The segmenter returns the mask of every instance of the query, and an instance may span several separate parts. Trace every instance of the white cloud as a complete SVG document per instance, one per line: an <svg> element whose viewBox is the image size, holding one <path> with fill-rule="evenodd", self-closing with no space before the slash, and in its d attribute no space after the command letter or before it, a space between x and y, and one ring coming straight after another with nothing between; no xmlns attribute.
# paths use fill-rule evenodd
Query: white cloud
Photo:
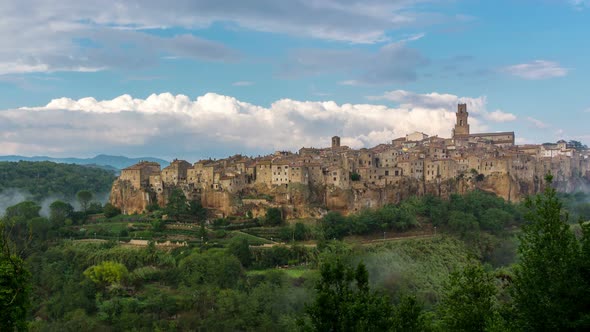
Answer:
<svg viewBox="0 0 590 332"><path fill-rule="evenodd" d="M530 80L538 80L564 76L568 74L569 69L563 67L557 62L542 60L536 60L529 63L525 63L508 66L503 68L502 71L514 76Z"/></svg>
<svg viewBox="0 0 590 332"><path fill-rule="evenodd" d="M501 110L495 110L495 111L485 114L484 117L489 120L495 122L506 122L515 121L517 118L514 114L502 112Z"/></svg>
<svg viewBox="0 0 590 332"><path fill-rule="evenodd" d="M244 87L245 86L250 86L254 85L254 82L250 81L237 81L232 83L232 86Z"/></svg>
<svg viewBox="0 0 590 332"><path fill-rule="evenodd" d="M401 108L406 108L423 107L433 109L442 109L455 112L457 108L457 104L462 103L467 104L468 113L479 116L488 121L497 122L507 122L516 120L516 116L510 113L506 113L500 110L496 110L490 113L486 109L487 100L485 96L475 98L467 97L461 97L450 94L443 94L435 92L425 94L421 94L404 90L394 90L385 93L379 96L368 96L367 99L375 101L382 100L386 100L399 103Z"/></svg>
<svg viewBox="0 0 590 332"><path fill-rule="evenodd" d="M536 127L536 128L541 129L545 129L549 127L549 125L540 120L537 119L532 117L527 117L527 121L528 121Z"/></svg>
<svg viewBox="0 0 590 332"><path fill-rule="evenodd" d="M24 108L0 112L0 154L38 154L44 151L58 156L75 155L91 155L99 153L118 153L128 155L155 155L170 158L174 157L223 156L235 153L258 154L280 149L295 150L303 146L328 147L332 135L337 134L343 137L343 142L354 148L375 146L414 131L449 137L455 120L454 109L420 106L391 108L383 105L367 104L338 104L332 101L319 102L281 99L265 107L244 102L232 97L209 93L192 100L188 96L165 93L158 95L154 94L143 100L124 95L110 100L98 101L91 97L74 100L67 98L54 99L45 106ZM486 129L475 117L471 122L474 131Z"/></svg>

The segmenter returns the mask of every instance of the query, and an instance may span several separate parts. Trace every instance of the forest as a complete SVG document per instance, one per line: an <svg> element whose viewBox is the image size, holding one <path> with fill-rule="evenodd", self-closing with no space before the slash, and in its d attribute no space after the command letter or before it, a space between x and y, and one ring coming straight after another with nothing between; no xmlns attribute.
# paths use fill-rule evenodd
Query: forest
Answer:
<svg viewBox="0 0 590 332"><path fill-rule="evenodd" d="M476 191L444 200L434 196L415 197L399 203L346 216L330 211L319 220L283 220L279 209L269 208L265 218L214 218L197 202L187 201L180 191L172 194L166 207L153 206L143 215L126 216L109 204L92 203L94 187L80 187L74 182L68 192L79 200L78 209L60 199L51 204L48 216L41 216L39 202L25 201L8 208L1 221L0 291L0 330L63 331L398 331L484 331L587 330L590 326L590 196L584 193L560 194L549 186L543 193L513 204L491 194Z"/></svg>
<svg viewBox="0 0 590 332"><path fill-rule="evenodd" d="M21 161L17 162L0 162L0 195L4 192L10 190L17 191L22 194L25 198L39 202L52 198L57 198L68 201L73 201L80 190L87 190L91 191L97 195L108 193L115 178L115 174L111 171L106 170L88 165L63 164L51 162L40 162Z"/></svg>

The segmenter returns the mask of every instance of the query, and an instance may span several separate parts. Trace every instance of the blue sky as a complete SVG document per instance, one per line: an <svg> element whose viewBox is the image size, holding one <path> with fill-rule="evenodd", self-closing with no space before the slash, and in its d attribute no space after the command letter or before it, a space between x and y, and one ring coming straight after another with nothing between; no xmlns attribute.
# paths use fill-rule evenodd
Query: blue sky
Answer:
<svg viewBox="0 0 590 332"><path fill-rule="evenodd" d="M111 1L5 1L0 5L5 20L0 25L0 36L5 43L0 51L0 154L90 156L99 153L187 158L220 157L236 153L263 154L279 149L294 150L304 145L325 146L333 134L343 135L343 142L353 147L373 146L417 129L432 135L449 136L456 102L468 102L474 131L515 130L518 143L539 143L561 139L574 139L590 145L590 94L586 93L590 71L590 42L590 0L514 0L510 1L446 0L290 0Z"/></svg>

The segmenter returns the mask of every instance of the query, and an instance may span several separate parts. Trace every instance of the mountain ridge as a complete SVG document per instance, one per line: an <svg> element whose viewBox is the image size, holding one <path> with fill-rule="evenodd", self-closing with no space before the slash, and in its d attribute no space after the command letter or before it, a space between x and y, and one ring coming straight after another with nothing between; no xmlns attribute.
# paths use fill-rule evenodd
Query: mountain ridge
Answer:
<svg viewBox="0 0 590 332"><path fill-rule="evenodd" d="M132 158L124 156L117 156L102 154L96 156L91 158L84 158L68 157L60 158L45 156L35 156L29 157L17 155L10 155L0 156L0 161L8 161L12 162L21 161L49 161L59 163L85 165L107 166L120 170L135 164L141 161L151 161L159 163L163 168L169 165L168 161L159 158L151 157L146 157Z"/></svg>

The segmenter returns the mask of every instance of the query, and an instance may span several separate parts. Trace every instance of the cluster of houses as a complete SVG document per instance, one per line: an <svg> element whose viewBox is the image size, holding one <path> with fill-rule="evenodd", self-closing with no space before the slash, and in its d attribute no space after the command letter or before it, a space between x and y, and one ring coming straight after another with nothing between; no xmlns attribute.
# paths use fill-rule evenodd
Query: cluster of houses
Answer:
<svg viewBox="0 0 590 332"><path fill-rule="evenodd" d="M415 132L374 147L357 150L341 145L339 136L333 137L331 146L326 148L302 148L296 153L280 151L271 155L255 158L238 155L219 160L202 160L192 164L183 160L175 160L162 170L159 164L152 162L142 162L122 170L119 180L129 181L133 187L149 190L157 194L169 187L180 186L197 191L224 191L235 193L252 186L286 186L298 184L313 186L332 186L343 189L363 187L383 187L397 184L407 176L427 183L446 180L469 174L488 176L494 173L509 174L515 178L528 179L545 174L550 171L555 175L567 179L574 175L590 178L590 153L586 150L576 150L563 141L553 144L531 145L515 145L514 132L470 134L469 130L467 106L460 103L457 112L457 120L451 139Z"/></svg>

